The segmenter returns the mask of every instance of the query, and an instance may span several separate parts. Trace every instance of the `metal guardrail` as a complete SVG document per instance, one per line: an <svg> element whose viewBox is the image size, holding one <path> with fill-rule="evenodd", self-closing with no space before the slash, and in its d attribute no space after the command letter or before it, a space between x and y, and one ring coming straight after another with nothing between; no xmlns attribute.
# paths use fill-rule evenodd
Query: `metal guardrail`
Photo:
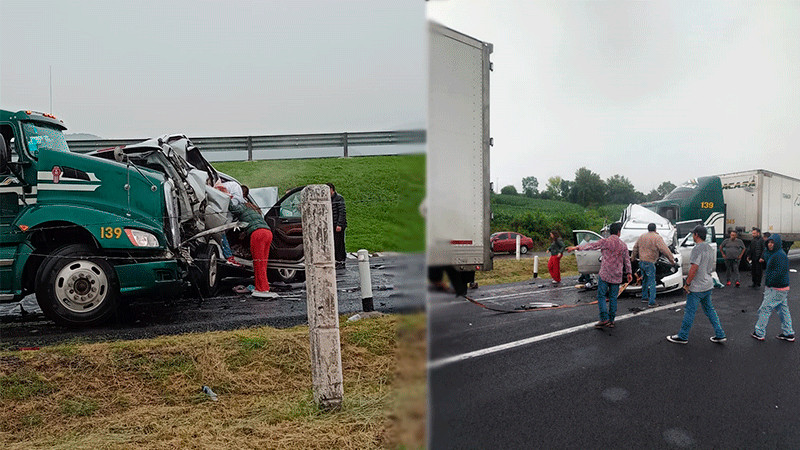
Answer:
<svg viewBox="0 0 800 450"><path fill-rule="evenodd" d="M426 130L402 130L400 131L356 132L310 134L249 136L221 137L190 137L191 141L200 148L207 159L214 160L213 152L247 152L247 161L253 161L253 151L272 150L297 150L342 147L344 157L349 157L349 146L365 146L419 144L425 143L426 137ZM101 149L128 145L144 141L146 139L125 139L107 140L68 140L68 144L71 150L77 153L86 153Z"/></svg>

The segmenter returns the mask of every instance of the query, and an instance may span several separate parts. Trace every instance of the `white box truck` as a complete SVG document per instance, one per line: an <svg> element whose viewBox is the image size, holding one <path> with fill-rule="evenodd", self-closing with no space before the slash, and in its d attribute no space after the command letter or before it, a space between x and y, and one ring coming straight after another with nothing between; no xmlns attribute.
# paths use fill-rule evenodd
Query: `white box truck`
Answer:
<svg viewBox="0 0 800 450"><path fill-rule="evenodd" d="M474 281L475 270L491 270L492 262L489 242L491 213L490 202L489 148L491 144L489 129L489 74L491 67L489 57L493 50L492 45L432 22L429 26L429 90L426 169L427 183L426 213L427 225L427 263L431 274L446 272L457 294L465 295L468 283Z"/></svg>
<svg viewBox="0 0 800 450"><path fill-rule="evenodd" d="M643 205L676 223L699 220L712 230L719 243L725 238L729 229L737 230L742 238L749 243L751 229L756 226L764 232L780 233L786 250L796 241L800 240L800 180L763 169L758 169L692 179L677 187L663 199Z"/></svg>
<svg viewBox="0 0 800 450"><path fill-rule="evenodd" d="M748 232L754 227L758 227L764 232L777 233L781 234L782 240L791 246L794 241L800 240L800 180L765 170L752 170L719 175L726 208L726 227L736 229L741 235L743 231Z"/></svg>

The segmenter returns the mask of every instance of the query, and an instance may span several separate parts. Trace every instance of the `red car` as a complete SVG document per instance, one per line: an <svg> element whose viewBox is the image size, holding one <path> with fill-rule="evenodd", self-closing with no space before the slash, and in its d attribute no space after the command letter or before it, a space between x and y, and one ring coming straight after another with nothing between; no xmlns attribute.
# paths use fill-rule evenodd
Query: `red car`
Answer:
<svg viewBox="0 0 800 450"><path fill-rule="evenodd" d="M516 253L516 239L518 235L520 239L520 253L523 254L527 253L533 246L533 240L526 236L513 232L499 232L491 235L490 238L491 250L496 253L505 252Z"/></svg>

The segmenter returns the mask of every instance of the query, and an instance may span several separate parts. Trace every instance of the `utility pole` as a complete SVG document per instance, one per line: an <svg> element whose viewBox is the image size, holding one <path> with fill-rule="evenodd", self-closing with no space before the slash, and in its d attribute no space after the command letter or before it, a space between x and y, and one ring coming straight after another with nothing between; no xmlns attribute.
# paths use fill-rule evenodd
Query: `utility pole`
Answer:
<svg viewBox="0 0 800 450"><path fill-rule="evenodd" d="M53 113L52 104L52 65L50 65L49 68L49 80L50 100L50 104L49 113L51 114Z"/></svg>

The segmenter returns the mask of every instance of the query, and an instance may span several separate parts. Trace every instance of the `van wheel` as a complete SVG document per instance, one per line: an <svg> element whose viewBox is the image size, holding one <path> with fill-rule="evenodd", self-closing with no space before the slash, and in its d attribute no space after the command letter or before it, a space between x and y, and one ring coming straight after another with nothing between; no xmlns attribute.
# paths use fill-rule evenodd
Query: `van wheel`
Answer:
<svg viewBox="0 0 800 450"><path fill-rule="evenodd" d="M305 271L301 271L296 269L278 268L280 269L268 269L268 277L270 281L280 281L288 284L294 282L301 282L305 280Z"/></svg>
<svg viewBox="0 0 800 450"><path fill-rule="evenodd" d="M36 296L38 304L47 317L62 325L73 326L92 326L104 323L115 315L119 301L119 286L115 271L107 261L96 255L91 247L81 244L71 244L57 249L45 258L36 275Z"/></svg>

